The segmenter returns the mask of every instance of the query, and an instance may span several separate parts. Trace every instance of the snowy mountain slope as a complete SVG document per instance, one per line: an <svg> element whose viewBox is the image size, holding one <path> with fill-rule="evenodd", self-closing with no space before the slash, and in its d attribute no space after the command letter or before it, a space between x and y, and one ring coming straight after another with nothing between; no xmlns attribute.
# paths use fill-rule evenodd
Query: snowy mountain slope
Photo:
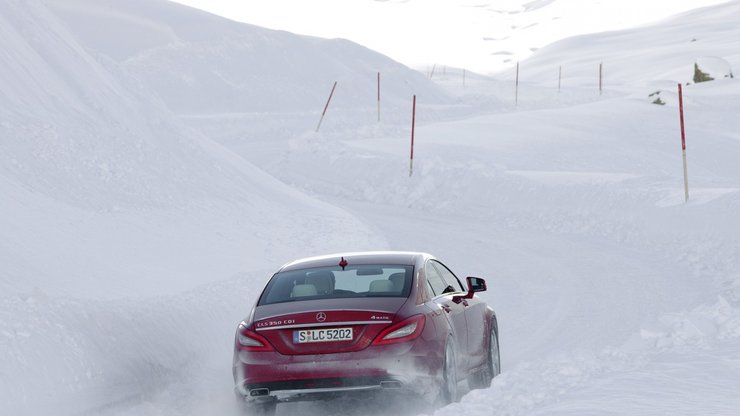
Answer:
<svg viewBox="0 0 740 416"><path fill-rule="evenodd" d="M693 82L694 64L705 57L715 57L724 60L733 68L740 68L740 56L732 41L740 35L740 29L733 22L740 18L740 2L730 2L724 4L698 9L664 20L659 24L638 28L575 37L554 43L534 53L521 67L521 81L557 86L558 66L562 66L564 87L591 85L598 85L598 65L603 62L605 88L617 88L643 92L648 88L657 88L676 87L664 81ZM505 75L512 79L515 75L510 69Z"/></svg>
<svg viewBox="0 0 740 416"><path fill-rule="evenodd" d="M468 7L475 7L486 12L489 16L489 23L485 26L489 31L484 38L492 56L490 66L494 68L512 68L515 62L530 58L539 50L558 40L570 38L580 35L652 25L669 16L702 7L725 2L721 0L644 1L634 0L623 1L615 0L606 0L595 2L578 2L563 0L545 0L533 1L512 1L470 2Z"/></svg>
<svg viewBox="0 0 740 416"><path fill-rule="evenodd" d="M48 5L66 22L82 44L89 49L112 58L121 63L128 72L135 75L147 89L156 92L171 110L179 114L211 114L253 112L321 111L334 82L339 84L332 106L376 108L376 74L381 71L387 94L384 98L390 104L402 99L405 103L412 94L424 91L428 101L438 103L450 101L442 91L419 74L386 57L346 40L311 38L234 22L166 1L136 1L46 0Z"/></svg>
<svg viewBox="0 0 740 416"><path fill-rule="evenodd" d="M491 74L515 66L516 62L526 59L535 51L555 41L583 34L624 29L649 24L669 16L697 8L727 2L723 0L655 0L651 1L631 0L602 0L589 2L566 0L410 0L395 1L359 0L349 2L340 0L323 0L319 3L296 0L276 0L254 3L235 3L229 0L175 0L238 21L295 33L329 38L342 37L366 46L408 65L428 72L436 65L438 75L445 67L464 68L484 74Z"/></svg>
<svg viewBox="0 0 740 416"><path fill-rule="evenodd" d="M380 71L381 113L388 129L400 122L407 123L411 97L417 94L421 106L430 108L419 119L443 118L441 109L453 104L453 99L441 88L419 73L366 48L341 39L319 39L238 23L165 1L135 1L45 0L49 6L92 54L116 60L125 72L138 80L148 91L156 93L162 101L186 123L250 160L272 160L272 148L283 145L283 141L315 130L333 85L338 82L321 129L345 134L347 128L364 129L377 127L377 76ZM455 111L460 114L470 112L470 108Z"/></svg>
<svg viewBox="0 0 740 416"><path fill-rule="evenodd" d="M184 126L150 94L136 87L131 78L113 64L107 67L90 57L61 23L38 2L9 2L1 5L3 38L8 40L7 53L2 56L2 142L0 149L4 194L13 195L5 204L6 210L14 214L0 220L17 232L6 234L15 248L26 246L28 251L17 258L24 259L28 278L10 275L2 282L5 288L45 287L48 275L60 277L53 289L95 287L89 280L97 280L102 275L121 286L130 285L132 273L141 284L159 271L129 270L94 262L88 265L93 273L69 273L86 262L86 254L101 245L120 260L138 267L137 258L148 252L170 252L170 256L182 256L187 250L182 244L199 224L185 219L190 216L209 222L202 212L226 209L235 215L228 220L211 222L202 232L209 233L211 227L223 228L243 242L260 240L249 236L236 237L244 232L260 233L260 226L234 227L240 217L274 218L282 213L282 223L289 226L292 209L310 212L321 206L321 213L330 208L295 193L223 148ZM156 219L156 209L175 210L173 214L161 216L159 221L170 224L152 233L152 221L138 212L148 212ZM55 260L34 265L33 257L40 255L34 246L43 240ZM203 271L195 272L192 263L187 276L202 275ZM242 205L240 209L218 207L219 204ZM45 274L30 272L39 268L45 269ZM194 229L181 224L196 224Z"/></svg>
<svg viewBox="0 0 740 416"><path fill-rule="evenodd" d="M2 109L3 129L3 168L6 174L40 192L85 208L106 209L142 202L165 206L182 203L198 195L192 191L221 183L207 192L225 197L239 192L239 188L221 179L225 174L211 167L212 162L200 163L204 169L196 174L188 167L198 163L193 156L203 152L198 136L179 126L170 114L150 95L136 89L130 79L107 68L87 54L62 24L39 3L10 1L3 4L3 38L8 40L8 52L3 55Z"/></svg>

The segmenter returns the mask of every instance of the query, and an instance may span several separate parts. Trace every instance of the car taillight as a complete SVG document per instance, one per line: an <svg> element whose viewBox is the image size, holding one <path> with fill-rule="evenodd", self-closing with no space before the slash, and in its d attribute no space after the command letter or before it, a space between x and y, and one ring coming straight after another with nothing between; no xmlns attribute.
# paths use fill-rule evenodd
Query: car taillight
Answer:
<svg viewBox="0 0 740 416"><path fill-rule="evenodd" d="M271 344L267 340L267 339L253 331L249 330L242 325L240 325L237 332L238 344L248 351L273 351Z"/></svg>
<svg viewBox="0 0 740 416"><path fill-rule="evenodd" d="M373 343L375 345L382 345L400 342L406 342L417 338L423 332L425 321L425 315L416 315L397 324L391 326L382 331L375 339Z"/></svg>

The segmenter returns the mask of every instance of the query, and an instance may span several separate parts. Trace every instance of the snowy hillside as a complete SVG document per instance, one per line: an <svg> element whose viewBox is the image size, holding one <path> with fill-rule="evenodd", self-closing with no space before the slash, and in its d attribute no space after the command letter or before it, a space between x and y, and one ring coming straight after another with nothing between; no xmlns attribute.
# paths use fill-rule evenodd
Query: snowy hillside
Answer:
<svg viewBox="0 0 740 416"><path fill-rule="evenodd" d="M461 402L440 409L404 407L401 414L616 415L736 415L740 405L740 175L740 80L720 77L710 82L690 84L694 62L710 62L713 70L740 67L739 1L698 9L648 26L571 38L541 49L523 63L517 104L511 71L492 78L448 72L434 81L368 49L343 41L308 38L237 23L163 1L5 0L0 7L0 236L0 415L236 415L231 382L232 334L275 267L297 257L348 250L385 249L429 251L461 274L485 276L490 290L481 295L496 308L499 319L503 372L489 389L469 392ZM296 403L278 406L278 415L382 415L373 405ZM676 89L684 82L690 200L685 203ZM418 95L414 172L409 176L410 95ZM314 131L331 86L338 79L339 89L319 133ZM381 121L377 122L374 76L379 71L389 78L382 86ZM598 63L605 64L604 90L598 91ZM561 91L557 87L557 67L565 71ZM658 90L666 105L652 104Z"/></svg>
<svg viewBox="0 0 740 416"><path fill-rule="evenodd" d="M489 74L513 67L539 49L555 41L583 34L617 30L647 25L685 11L726 2L726 0L604 0L594 1L546 0L322 0L318 3L299 0L272 0L268 2L235 3L230 0L173 0L239 21L300 34L332 38L346 38L389 56L409 66L429 71L436 65L439 74L445 67L464 68L483 74Z"/></svg>
<svg viewBox="0 0 740 416"><path fill-rule="evenodd" d="M396 102L424 89L427 101L439 103L450 99L421 75L386 57L345 40L312 38L234 22L162 0L138 0L132 1L46 0L47 4L67 23L83 45L120 63L126 71L136 76L147 89L157 93L172 110L179 114L210 114L256 112L320 111L335 80L339 85L334 101L336 105L374 109L376 105L376 76L381 71L388 93L387 102Z"/></svg>
<svg viewBox="0 0 740 416"><path fill-rule="evenodd" d="M598 64L603 62L605 86L617 85L623 90L667 85L666 81L692 82L695 63L706 57L714 57L725 61L733 68L740 66L740 55L733 40L740 34L740 28L732 22L740 18L740 6L737 1L681 14L661 24L637 29L608 32L572 38L557 42L534 54L522 69L522 79L538 81L543 84L556 85L559 65L563 68L564 78L563 85L581 85L589 83L594 86L594 80L598 75ZM507 71L508 77L514 77L513 71Z"/></svg>

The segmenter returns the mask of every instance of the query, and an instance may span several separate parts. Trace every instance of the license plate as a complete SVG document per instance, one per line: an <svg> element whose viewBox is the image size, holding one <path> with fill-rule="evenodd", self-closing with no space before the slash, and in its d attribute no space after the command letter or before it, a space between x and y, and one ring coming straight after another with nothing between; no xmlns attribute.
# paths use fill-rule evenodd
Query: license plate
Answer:
<svg viewBox="0 0 740 416"><path fill-rule="evenodd" d="M293 333L293 341L295 344L302 343L329 342L342 341L349 341L353 339L353 328L328 328L326 329L295 330Z"/></svg>

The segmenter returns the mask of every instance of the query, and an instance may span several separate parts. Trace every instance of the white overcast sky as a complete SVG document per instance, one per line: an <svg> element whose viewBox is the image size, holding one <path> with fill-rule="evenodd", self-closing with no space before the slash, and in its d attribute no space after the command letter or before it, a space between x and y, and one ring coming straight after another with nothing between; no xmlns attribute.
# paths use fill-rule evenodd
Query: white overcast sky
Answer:
<svg viewBox="0 0 740 416"><path fill-rule="evenodd" d="M725 2L727 0L310 0L173 0L178 2L235 20L273 29L285 30L293 33L330 38L346 38L389 56L411 67L421 68L434 64L454 66L484 73L494 72L514 65L517 60L524 59L536 49L563 38L580 34L620 29L644 24L694 8Z"/></svg>

